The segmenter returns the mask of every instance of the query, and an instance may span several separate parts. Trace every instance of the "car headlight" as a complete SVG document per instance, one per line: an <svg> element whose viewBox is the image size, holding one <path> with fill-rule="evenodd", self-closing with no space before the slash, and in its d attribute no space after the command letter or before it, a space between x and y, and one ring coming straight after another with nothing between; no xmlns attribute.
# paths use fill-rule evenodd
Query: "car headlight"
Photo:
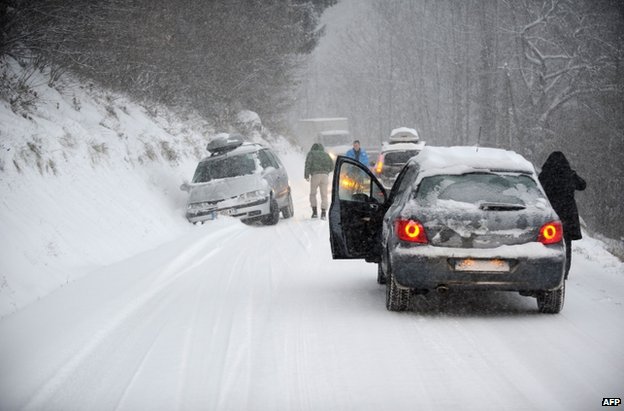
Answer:
<svg viewBox="0 0 624 411"><path fill-rule="evenodd" d="M243 194L239 196L240 199L244 201L252 201L262 199L266 197L268 195L266 191L262 190L257 190L249 192Z"/></svg>

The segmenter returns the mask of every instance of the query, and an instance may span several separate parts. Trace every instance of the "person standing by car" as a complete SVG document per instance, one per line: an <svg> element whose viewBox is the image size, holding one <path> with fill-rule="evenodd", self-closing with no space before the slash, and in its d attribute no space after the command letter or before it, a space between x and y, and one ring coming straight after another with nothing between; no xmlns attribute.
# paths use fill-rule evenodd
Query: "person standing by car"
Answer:
<svg viewBox="0 0 624 411"><path fill-rule="evenodd" d="M582 237L578 211L574 196L576 190L583 191L586 187L586 183L571 167L567 159L563 153L559 151L555 151L550 154L544 164L538 177L553 208L562 221L564 238L566 249L566 255L565 278L567 279L571 264L571 241L581 239Z"/></svg>
<svg viewBox="0 0 624 411"><path fill-rule="evenodd" d="M368 155L365 150L361 146L359 140L354 140L353 144L353 148L347 151L346 156L356 160L368 167L369 165L369 160Z"/></svg>
<svg viewBox="0 0 624 411"><path fill-rule="evenodd" d="M325 152L323 145L315 142L312 146L306 157L304 173L305 179L310 182L310 203L312 210L312 218L317 218L317 190L320 190L321 204L321 219L325 219L328 206L328 197L327 193L328 187L328 175L333 169L333 161L327 152Z"/></svg>

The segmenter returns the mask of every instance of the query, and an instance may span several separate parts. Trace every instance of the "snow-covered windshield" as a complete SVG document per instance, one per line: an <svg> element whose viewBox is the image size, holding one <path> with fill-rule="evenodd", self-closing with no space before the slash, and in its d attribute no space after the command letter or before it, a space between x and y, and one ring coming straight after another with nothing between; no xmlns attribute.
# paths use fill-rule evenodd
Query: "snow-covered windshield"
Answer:
<svg viewBox="0 0 624 411"><path fill-rule="evenodd" d="M256 161L254 153L247 153L228 157L208 159L199 163L196 169L192 182L195 183L202 183L214 180L252 174L256 171Z"/></svg>
<svg viewBox="0 0 624 411"><path fill-rule="evenodd" d="M424 178L419 185L414 195L415 200L422 205L430 206L441 201L450 201L479 205L485 203L500 203L527 206L534 204L544 198L535 181L529 175L523 175L480 173L471 173L458 175L438 175Z"/></svg>

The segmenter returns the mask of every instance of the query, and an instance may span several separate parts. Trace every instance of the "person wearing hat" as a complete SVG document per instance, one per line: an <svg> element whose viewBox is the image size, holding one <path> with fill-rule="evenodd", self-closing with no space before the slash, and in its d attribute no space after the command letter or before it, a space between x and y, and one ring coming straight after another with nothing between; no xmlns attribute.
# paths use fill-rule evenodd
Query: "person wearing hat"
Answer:
<svg viewBox="0 0 624 411"><path fill-rule="evenodd" d="M354 140L353 144L353 148L347 151L346 156L356 160L368 167L369 165L369 160L368 155L365 150L361 146L359 140Z"/></svg>

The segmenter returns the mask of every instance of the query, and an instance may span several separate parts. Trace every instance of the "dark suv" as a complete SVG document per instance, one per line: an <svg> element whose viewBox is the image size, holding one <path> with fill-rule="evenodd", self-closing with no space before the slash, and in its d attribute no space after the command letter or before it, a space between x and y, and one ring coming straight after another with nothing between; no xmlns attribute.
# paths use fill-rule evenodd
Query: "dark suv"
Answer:
<svg viewBox="0 0 624 411"><path fill-rule="evenodd" d="M390 189L394 183L398 174L411 158L419 153L425 146L425 142L411 143L413 142L404 142L396 143L391 142L383 144L382 149L374 168L375 174L385 188Z"/></svg>

